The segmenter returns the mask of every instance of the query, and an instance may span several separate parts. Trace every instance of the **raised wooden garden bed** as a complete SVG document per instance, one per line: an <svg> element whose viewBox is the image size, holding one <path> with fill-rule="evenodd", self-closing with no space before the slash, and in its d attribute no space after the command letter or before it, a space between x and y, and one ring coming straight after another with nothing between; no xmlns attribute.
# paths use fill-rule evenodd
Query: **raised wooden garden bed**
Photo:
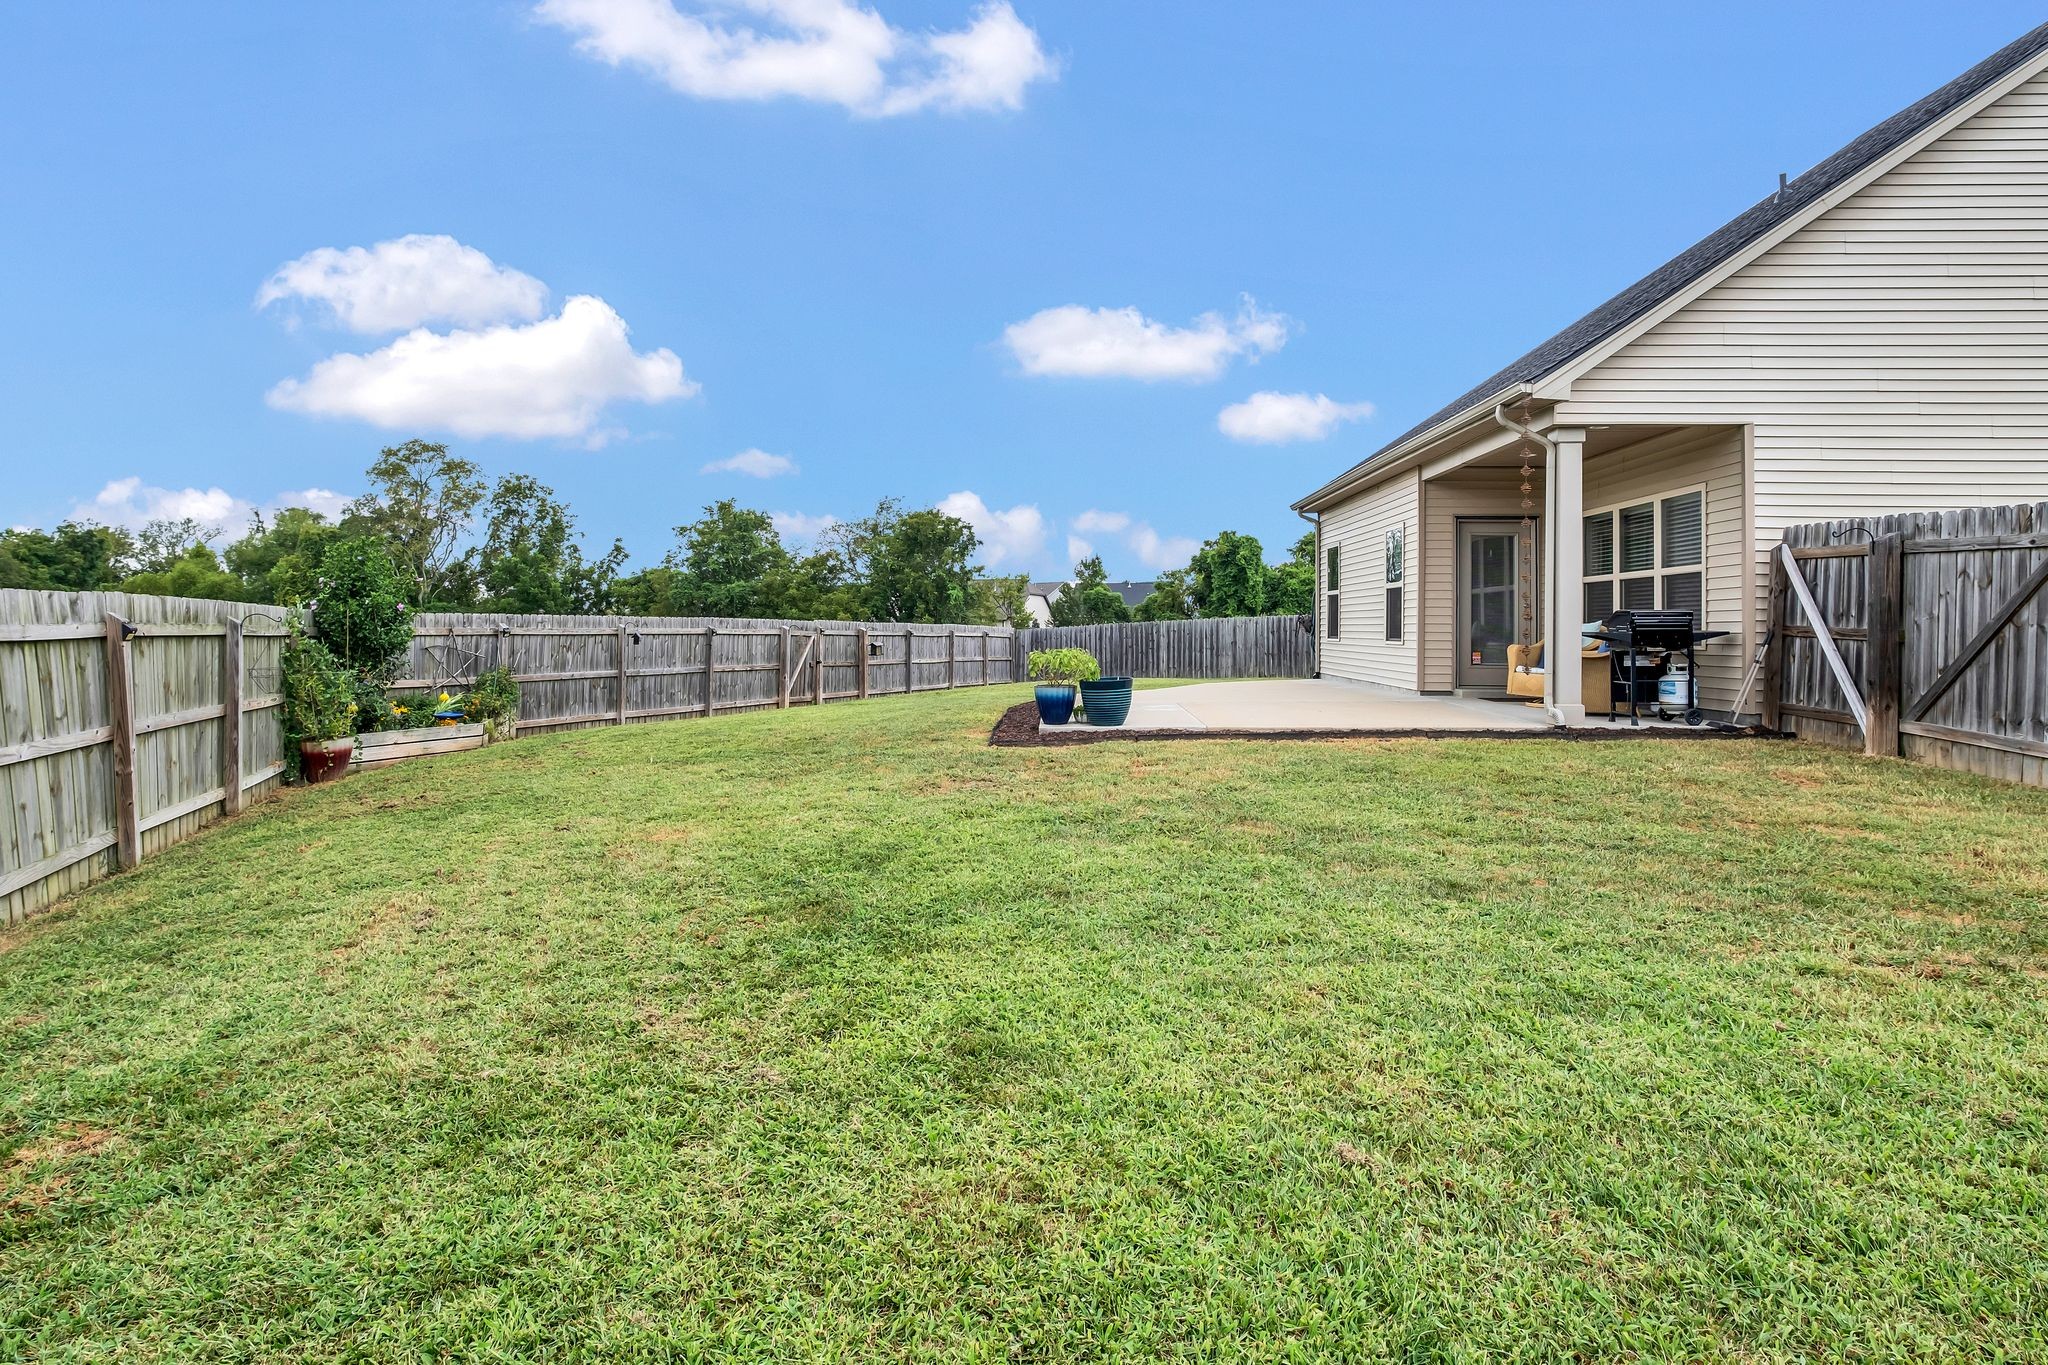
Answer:
<svg viewBox="0 0 2048 1365"><path fill-rule="evenodd" d="M351 769L364 769L382 766L416 757L480 748L487 743L486 726L480 722L363 734L356 736Z"/></svg>

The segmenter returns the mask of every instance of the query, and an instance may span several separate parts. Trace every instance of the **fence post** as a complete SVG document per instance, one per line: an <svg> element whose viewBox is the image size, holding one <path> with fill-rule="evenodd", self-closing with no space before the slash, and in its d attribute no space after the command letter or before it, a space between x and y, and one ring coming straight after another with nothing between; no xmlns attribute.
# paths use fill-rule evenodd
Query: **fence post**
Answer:
<svg viewBox="0 0 2048 1365"><path fill-rule="evenodd" d="M1865 645L1865 671L1869 692L1865 750L1868 755L1893 757L1900 752L1905 615L1903 597L1903 536L1896 532L1874 538L1867 564L1868 633Z"/></svg>
<svg viewBox="0 0 2048 1365"><path fill-rule="evenodd" d="M951 691L956 685L957 655L957 646L958 632L949 629L946 634L947 643L946 676L946 688Z"/></svg>
<svg viewBox="0 0 2048 1365"><path fill-rule="evenodd" d="M629 632L627 627L621 626L617 631L618 646L616 724L625 725L627 717L628 670L629 650Z"/></svg>
<svg viewBox="0 0 2048 1365"><path fill-rule="evenodd" d="M980 685L985 686L990 683L990 633L985 630L980 633L981 647Z"/></svg>
<svg viewBox="0 0 2048 1365"><path fill-rule="evenodd" d="M866 699L869 695L869 632L866 626L858 628L856 641L857 655L857 693L859 698Z"/></svg>
<svg viewBox="0 0 2048 1365"><path fill-rule="evenodd" d="M232 615L227 622L224 639L222 744L223 802L224 813L233 815L242 809L242 766L243 640L244 618Z"/></svg>
<svg viewBox="0 0 2048 1365"><path fill-rule="evenodd" d="M1782 730L1780 705L1782 698L1784 661L1786 652L1784 632L1787 622L1789 587L1784 566L1779 556L1774 551L1770 558L1771 571L1765 660L1762 675L1761 718L1764 728L1774 731Z"/></svg>
<svg viewBox="0 0 2048 1365"><path fill-rule="evenodd" d="M118 865L123 870L136 866L141 858L136 759L136 734L131 689L130 661L126 645L130 627L118 614L106 613L104 619L107 658L108 708L113 735L114 787L116 806Z"/></svg>
<svg viewBox="0 0 2048 1365"><path fill-rule="evenodd" d="M811 639L810 657L812 672L813 705L822 706L825 700L825 667L823 657L823 643L824 635L822 630L814 630Z"/></svg>
<svg viewBox="0 0 2048 1365"><path fill-rule="evenodd" d="M716 672L715 645L717 630L714 625L705 629L706 656L705 675L705 714L708 719L715 711L715 688Z"/></svg>
<svg viewBox="0 0 2048 1365"><path fill-rule="evenodd" d="M904 691L906 695L914 691L914 631L907 626L904 632L905 660L905 684Z"/></svg>
<svg viewBox="0 0 2048 1365"><path fill-rule="evenodd" d="M790 674L792 661L791 650L791 633L789 627L779 627L779 643L780 647L777 694L776 705L778 709L788 709L791 683Z"/></svg>

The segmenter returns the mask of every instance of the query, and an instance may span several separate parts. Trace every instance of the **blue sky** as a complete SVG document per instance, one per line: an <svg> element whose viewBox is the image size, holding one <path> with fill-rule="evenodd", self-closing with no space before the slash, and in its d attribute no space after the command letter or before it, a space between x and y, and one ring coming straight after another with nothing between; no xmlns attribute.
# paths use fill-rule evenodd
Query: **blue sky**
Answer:
<svg viewBox="0 0 2048 1365"><path fill-rule="evenodd" d="M1063 572L1073 537L1101 551L1113 576L1147 577L1224 527L1257 533L1275 554L1301 530L1288 502L1869 126L2029 28L2040 16L2026 4L1370 4L911 0L752 0L714 12L693 0L360 0L355 5L11 5L0 11L0 274L10 322L1 374L6 525L194 510L231 522L294 491L352 494L377 447L415 435L448 440L491 472L530 471L568 497L591 541L622 536L639 564L660 558L676 524L723 495L801 520L860 514L886 493L971 513L999 571Z"/></svg>

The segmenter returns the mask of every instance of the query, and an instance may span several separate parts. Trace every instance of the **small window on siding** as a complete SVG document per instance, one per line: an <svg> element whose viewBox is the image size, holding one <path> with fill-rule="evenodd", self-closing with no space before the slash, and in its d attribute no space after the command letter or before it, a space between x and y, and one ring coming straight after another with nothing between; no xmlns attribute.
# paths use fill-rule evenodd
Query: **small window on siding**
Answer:
<svg viewBox="0 0 2048 1365"><path fill-rule="evenodd" d="M1402 641L1404 637L1404 589L1399 584L1385 588L1385 640L1392 642Z"/></svg>
<svg viewBox="0 0 2048 1365"><path fill-rule="evenodd" d="M1340 547L1332 545L1326 548L1325 596L1324 609L1326 638L1335 639L1340 638Z"/></svg>
<svg viewBox="0 0 2048 1365"><path fill-rule="evenodd" d="M1402 583L1405 578L1405 527L1397 527L1386 532L1385 582L1389 584Z"/></svg>

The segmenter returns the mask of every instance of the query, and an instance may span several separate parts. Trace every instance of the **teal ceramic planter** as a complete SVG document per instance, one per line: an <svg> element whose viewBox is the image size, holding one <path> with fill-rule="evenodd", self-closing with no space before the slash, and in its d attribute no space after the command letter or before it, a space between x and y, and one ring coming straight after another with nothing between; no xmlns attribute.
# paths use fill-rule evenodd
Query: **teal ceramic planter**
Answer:
<svg viewBox="0 0 2048 1365"><path fill-rule="evenodd" d="M1132 679L1128 677L1113 677L1080 683L1081 700L1087 724L1098 726L1114 726L1122 724L1128 715L1132 699Z"/></svg>
<svg viewBox="0 0 2048 1365"><path fill-rule="evenodd" d="M1041 723L1049 725L1063 725L1068 723L1075 707L1076 696L1075 687L1066 685L1041 684L1035 688L1035 698Z"/></svg>

